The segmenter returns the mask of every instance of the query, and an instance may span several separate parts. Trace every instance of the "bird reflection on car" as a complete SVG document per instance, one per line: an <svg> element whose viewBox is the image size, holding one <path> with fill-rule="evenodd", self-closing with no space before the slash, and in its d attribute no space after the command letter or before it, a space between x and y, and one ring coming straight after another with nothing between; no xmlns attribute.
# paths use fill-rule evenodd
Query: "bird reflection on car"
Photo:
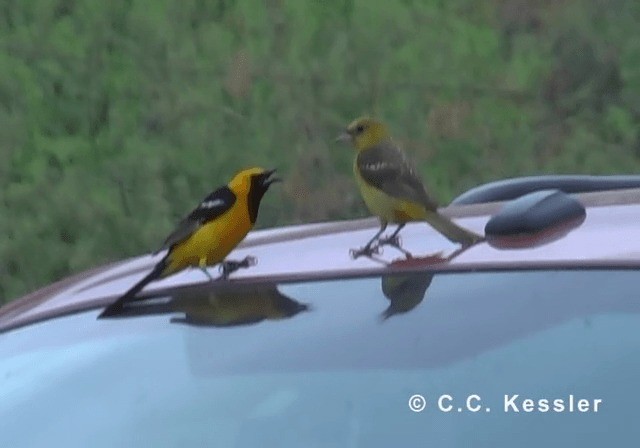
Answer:
<svg viewBox="0 0 640 448"><path fill-rule="evenodd" d="M219 327L226 327L256 324L265 321L275 321L292 318L302 312L312 310L309 305L297 301L281 293L273 282L268 284L258 284L223 286L213 289L205 285L201 287L175 290L168 294L135 301L128 303L117 317L126 317L181 313L182 315L172 317L169 322L194 326Z"/></svg>
<svg viewBox="0 0 640 448"><path fill-rule="evenodd" d="M416 272L401 272L388 274L381 276L381 288L384 295L391 303L381 315L383 321L394 315L407 313L415 308L424 300L427 290L432 282L435 272L422 270L427 267L447 262L469 249L469 247L461 247L447 256L443 256L442 252L419 257L409 256L397 259L387 264L388 268L405 270L414 269L421 269Z"/></svg>
<svg viewBox="0 0 640 448"><path fill-rule="evenodd" d="M419 271L417 272L403 272L387 274L381 277L381 288L384 295L390 302L386 310L379 316L383 322L394 315L407 313L415 308L424 300L427 290L431 283L435 274L433 271ZM390 263L388 267L393 268L408 269L421 267L423 268L427 266L448 261L451 257L443 257L441 252L433 255L422 257L414 257L402 259L398 259Z"/></svg>
<svg viewBox="0 0 640 448"><path fill-rule="evenodd" d="M389 307L380 315L383 321L397 314L401 314L406 313L412 310L422 302L426 295L427 290L433 280L434 272L418 272L412 273L390 274L382 276L381 283L382 291L384 295L390 302Z"/></svg>

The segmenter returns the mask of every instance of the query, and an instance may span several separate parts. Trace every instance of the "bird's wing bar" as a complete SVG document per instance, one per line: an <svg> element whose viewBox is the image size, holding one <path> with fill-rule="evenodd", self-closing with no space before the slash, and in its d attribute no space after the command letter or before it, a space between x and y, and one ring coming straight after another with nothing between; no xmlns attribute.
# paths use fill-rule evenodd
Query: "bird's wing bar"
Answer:
<svg viewBox="0 0 640 448"><path fill-rule="evenodd" d="M201 222L203 224L219 217L233 206L236 200L236 196L228 186L224 186L211 193L203 199L199 205L191 212L187 218L189 220Z"/></svg>
<svg viewBox="0 0 640 448"><path fill-rule="evenodd" d="M219 217L231 208L236 201L236 195L226 186L218 189L206 196L194 210L185 218L181 221L173 232L167 237L162 246L156 253L169 248L178 243L185 240L204 224Z"/></svg>
<svg viewBox="0 0 640 448"><path fill-rule="evenodd" d="M401 155L398 151L391 147L381 145L360 152L357 157L357 166L360 174L367 183L379 189L383 189L383 185L390 179L396 179L401 176L402 168L402 160Z"/></svg>
<svg viewBox="0 0 640 448"><path fill-rule="evenodd" d="M399 149L391 144L383 144L358 153L357 164L360 174L367 183L383 191L393 197L417 202L423 204L427 209L436 210L438 206L437 202L428 194L414 167Z"/></svg>

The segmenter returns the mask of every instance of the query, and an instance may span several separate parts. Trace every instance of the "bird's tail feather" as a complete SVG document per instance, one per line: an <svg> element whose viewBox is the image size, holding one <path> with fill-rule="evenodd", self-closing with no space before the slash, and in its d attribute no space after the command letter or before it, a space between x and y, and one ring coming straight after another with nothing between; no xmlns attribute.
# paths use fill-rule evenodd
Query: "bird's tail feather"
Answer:
<svg viewBox="0 0 640 448"><path fill-rule="evenodd" d="M445 216L442 215L437 212L432 212L428 214L427 220L430 225L448 239L453 242L458 243L464 246L469 246L478 242L485 238L471 231L461 227Z"/></svg>
<svg viewBox="0 0 640 448"><path fill-rule="evenodd" d="M123 308L124 303L132 299L149 283L161 277L167 266L167 257L158 262L151 272L134 285L126 292L110 305L106 307L99 317L106 317L115 314Z"/></svg>

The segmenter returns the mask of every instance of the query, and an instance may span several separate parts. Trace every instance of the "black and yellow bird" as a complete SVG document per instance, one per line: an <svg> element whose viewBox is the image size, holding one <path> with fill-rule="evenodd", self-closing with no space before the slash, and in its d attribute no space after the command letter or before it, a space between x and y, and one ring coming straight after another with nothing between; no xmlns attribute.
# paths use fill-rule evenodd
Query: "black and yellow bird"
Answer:
<svg viewBox="0 0 640 448"><path fill-rule="evenodd" d="M206 267L221 263L222 278L226 278L237 269L248 266L252 260L248 257L241 261L225 260L227 256L246 236L253 227L256 221L261 200L272 183L280 181L278 177L272 177L275 171L256 167L241 171L225 186L219 188L204 198L196 208L178 224L177 228L167 237L163 245L156 253L167 250L166 254L156 265L151 272L132 287L102 313L101 317L112 314L121 309L124 302L131 299L150 282L161 279L190 267L198 267L213 281Z"/></svg>
<svg viewBox="0 0 640 448"><path fill-rule="evenodd" d="M402 250L399 243L398 234L409 221L425 221L448 239L463 246L470 246L484 238L460 226L438 212L438 203L427 191L416 170L405 154L393 141L385 124L378 120L368 117L361 117L349 124L343 134L337 140L351 142L356 151L353 169L363 200L371 213L380 219L380 229L376 234L362 249L352 250L352 256L356 258L362 255L369 256L377 251L379 247L388 244ZM397 229L387 238L380 237L390 223L398 224ZM372 245L377 241L377 246Z"/></svg>

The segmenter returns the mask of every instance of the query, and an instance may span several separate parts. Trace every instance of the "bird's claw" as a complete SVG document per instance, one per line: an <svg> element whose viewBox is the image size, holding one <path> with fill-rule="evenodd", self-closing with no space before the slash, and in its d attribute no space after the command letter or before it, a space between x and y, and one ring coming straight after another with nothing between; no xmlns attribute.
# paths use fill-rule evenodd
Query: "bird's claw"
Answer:
<svg viewBox="0 0 640 448"><path fill-rule="evenodd" d="M378 245L379 246L389 245L397 248L401 248L401 238L399 235L396 235L385 238L382 238L379 240Z"/></svg>
<svg viewBox="0 0 640 448"><path fill-rule="evenodd" d="M207 277L209 281L215 281L215 280L208 271L206 265L201 264L199 268L203 274Z"/></svg>
<svg viewBox="0 0 640 448"><path fill-rule="evenodd" d="M380 244L374 245L368 245L363 247L359 249L350 249L350 255L352 259L356 259L361 256L365 256L370 257L375 254L378 255L382 254Z"/></svg>
<svg viewBox="0 0 640 448"><path fill-rule="evenodd" d="M402 241L400 235L395 235L385 238L381 238L378 243L378 247L382 246L387 245L391 246L403 253L408 259L413 258L413 255L408 251L402 247Z"/></svg>
<svg viewBox="0 0 640 448"><path fill-rule="evenodd" d="M244 267L248 268L249 267L254 266L258 264L258 260L256 257L252 256L246 256L242 261ZM244 265L245 263L246 265L246 266Z"/></svg>
<svg viewBox="0 0 640 448"><path fill-rule="evenodd" d="M227 279L230 274L242 268L248 268L257 264L257 258L252 256L247 256L241 260L226 260L221 263L219 269L221 273L221 279Z"/></svg>

